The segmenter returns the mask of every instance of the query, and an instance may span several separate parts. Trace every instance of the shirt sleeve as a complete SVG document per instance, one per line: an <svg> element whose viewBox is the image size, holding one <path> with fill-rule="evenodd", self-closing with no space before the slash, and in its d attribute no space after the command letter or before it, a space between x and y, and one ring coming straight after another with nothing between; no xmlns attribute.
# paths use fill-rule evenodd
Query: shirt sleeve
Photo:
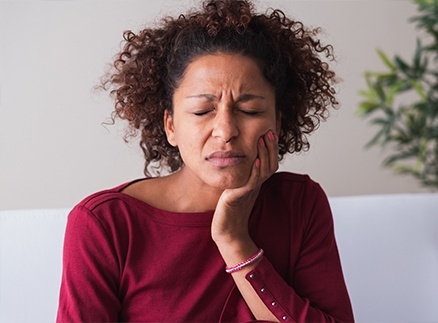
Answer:
<svg viewBox="0 0 438 323"><path fill-rule="evenodd" d="M312 202L309 207L309 215L301 243L300 254L295 264L289 282L280 276L269 260L269 255L263 258L255 269L247 274L246 278L264 303L281 322L353 322L354 320L350 301L344 280L334 234L333 221L331 212L326 195L318 185L318 189Z"/></svg>
<svg viewBox="0 0 438 323"><path fill-rule="evenodd" d="M102 224L91 211L79 204L69 213L64 242L63 263L63 269L57 318L57 322L90 322L117 321L121 306L118 296L118 287L119 267L115 250L108 233Z"/></svg>

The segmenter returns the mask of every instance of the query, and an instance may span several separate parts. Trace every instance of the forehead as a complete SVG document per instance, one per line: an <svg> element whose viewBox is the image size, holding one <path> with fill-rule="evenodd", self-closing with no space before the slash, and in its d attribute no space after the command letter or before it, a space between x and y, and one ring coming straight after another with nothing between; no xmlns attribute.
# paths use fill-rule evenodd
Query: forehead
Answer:
<svg viewBox="0 0 438 323"><path fill-rule="evenodd" d="M182 79L180 83L180 87L191 89L199 89L213 87L217 89L222 88L227 88L235 90L267 90L272 87L265 78L257 61L252 58L238 54L216 53L201 56L197 58L188 65L185 71Z"/></svg>

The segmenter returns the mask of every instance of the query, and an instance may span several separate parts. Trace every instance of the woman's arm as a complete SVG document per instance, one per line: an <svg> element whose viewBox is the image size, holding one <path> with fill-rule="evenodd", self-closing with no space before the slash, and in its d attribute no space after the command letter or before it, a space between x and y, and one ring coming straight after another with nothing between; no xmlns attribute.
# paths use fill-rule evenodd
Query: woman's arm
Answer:
<svg viewBox="0 0 438 323"><path fill-rule="evenodd" d="M269 261L269 255L262 259L231 274L240 292L256 319L269 321L302 322L314 321L323 322L330 322L338 320L353 321L351 307L343 278L341 267L335 241L331 213L325 194L320 189L313 197L311 214L294 272L294 283L295 289L278 274ZM258 251L258 247L251 238L248 231L248 220L261 184L274 173L278 166L276 153L277 145L275 138L270 138L267 133L263 138L263 143L259 143L259 163L255 162L251 176L246 186L238 189L225 191L218 203L212 226L212 235L227 266L233 266L249 258Z"/></svg>
<svg viewBox="0 0 438 323"><path fill-rule="evenodd" d="M294 250L289 263L288 271L280 270L278 273L274 265L279 256L272 247L268 248L266 256L250 274L245 277L250 283L259 296L278 319L286 321L305 322L326 322L337 321L350 322L354 320L348 294L344 280L334 235L333 222L327 199L321 188L311 182L302 193L304 193L302 211L305 215L298 229L291 227L290 240L284 235L279 236L285 238L285 243L292 243L290 248ZM291 225L299 225L300 221L292 221ZM272 265L270 261L272 256Z"/></svg>
<svg viewBox="0 0 438 323"><path fill-rule="evenodd" d="M118 285L117 280L119 267L107 233L98 220L87 208L78 205L69 213L64 242L63 261L63 269L57 318L57 322L114 322L118 320L118 316L121 306L117 296Z"/></svg>
<svg viewBox="0 0 438 323"><path fill-rule="evenodd" d="M227 266L233 266L247 259L256 253L258 249L248 232L248 223L250 214L258 195L262 183L272 175L278 169L277 142L277 138L270 130L263 137L259 139L258 148L258 157L254 162L250 177L247 184L243 187L235 189L225 190L218 202L215 212L212 225L212 237L216 244ZM234 280L239 290L256 319L268 321L278 321L275 317L259 297L250 283L245 277L257 265L258 261L232 274Z"/></svg>

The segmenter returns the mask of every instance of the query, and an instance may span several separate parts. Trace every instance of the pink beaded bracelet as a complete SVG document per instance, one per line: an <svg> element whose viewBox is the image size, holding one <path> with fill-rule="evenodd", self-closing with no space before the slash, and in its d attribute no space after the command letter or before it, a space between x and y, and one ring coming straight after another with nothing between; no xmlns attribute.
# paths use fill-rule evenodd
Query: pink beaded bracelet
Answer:
<svg viewBox="0 0 438 323"><path fill-rule="evenodd" d="M225 271L229 274L236 272L240 270L246 266L252 263L253 263L262 257L264 252L263 249L260 248L257 253L252 256L246 260L234 266L225 268Z"/></svg>

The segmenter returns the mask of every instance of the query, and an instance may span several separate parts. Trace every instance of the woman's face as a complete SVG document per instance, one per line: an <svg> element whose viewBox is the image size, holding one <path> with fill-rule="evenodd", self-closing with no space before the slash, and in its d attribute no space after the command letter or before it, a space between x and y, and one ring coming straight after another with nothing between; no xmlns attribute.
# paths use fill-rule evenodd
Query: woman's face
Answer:
<svg viewBox="0 0 438 323"><path fill-rule="evenodd" d="M178 148L185 165L181 171L189 175L191 183L205 185L219 189L242 187L248 180L252 166L258 154L258 139L270 130L279 133L279 123L276 117L274 88L267 82L255 60L238 54L218 53L199 57L189 64L181 81L173 96L173 115L165 113L165 129L169 143Z"/></svg>

